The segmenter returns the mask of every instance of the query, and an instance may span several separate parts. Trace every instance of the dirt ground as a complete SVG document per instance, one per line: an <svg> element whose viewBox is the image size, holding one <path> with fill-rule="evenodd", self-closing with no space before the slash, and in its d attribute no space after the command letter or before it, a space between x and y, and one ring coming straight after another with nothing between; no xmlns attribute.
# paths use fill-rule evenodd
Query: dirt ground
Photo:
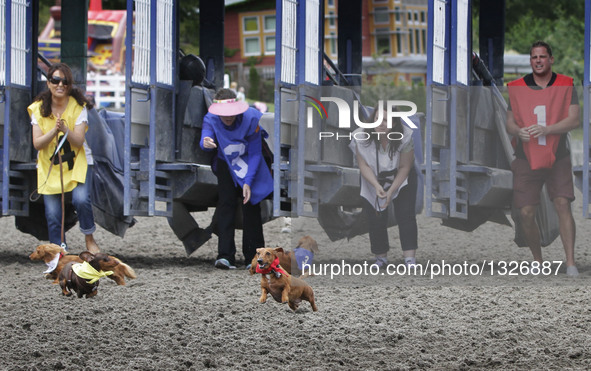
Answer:
<svg viewBox="0 0 591 371"><path fill-rule="evenodd" d="M58 286L43 278L44 264L27 259L39 241L15 230L13 217L0 218L2 286L0 300L0 370L200 370L205 368L263 370L398 369L591 369L591 290L590 221L583 219L579 201L573 205L578 231L575 255L581 275L575 279L566 277L564 264L555 276L556 262L548 269L552 274L524 275L510 263L530 260L530 250L514 246L512 228L488 222L470 234L440 226L440 220L419 215L419 264L449 264L459 276L401 275L319 275L306 279L314 289L319 312L313 312L305 301L295 313L270 298L266 304L259 304L259 276L252 276L240 266L231 272L214 269L217 241L215 237L187 259L181 243L175 238L163 217L141 218L122 240L100 229L95 236L103 251L117 256L133 267L139 276L124 286L116 286L112 280L103 279L96 297L88 300L62 296ZM308 234L317 239L320 249L313 263L333 269L349 264L359 270L370 257L368 236L331 243L313 219L292 219L291 233L281 233L285 221L281 218L264 225L267 244L292 249L300 236ZM391 228L391 264L402 264L397 228ZM562 261L565 255L558 240L543 250L548 261ZM84 240L76 227L67 234L73 252L80 253ZM206 213L194 214L200 220L206 220ZM485 267L477 276L477 267Z"/></svg>

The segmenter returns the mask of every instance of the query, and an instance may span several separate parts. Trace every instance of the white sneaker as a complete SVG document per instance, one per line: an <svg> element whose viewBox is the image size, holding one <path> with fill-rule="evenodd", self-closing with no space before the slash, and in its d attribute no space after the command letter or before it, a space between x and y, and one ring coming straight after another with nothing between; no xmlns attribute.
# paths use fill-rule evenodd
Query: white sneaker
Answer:
<svg viewBox="0 0 591 371"><path fill-rule="evenodd" d="M407 257L403 260L405 260L405 263L406 267L412 267L416 265L416 258L414 257Z"/></svg>
<svg viewBox="0 0 591 371"><path fill-rule="evenodd" d="M578 270L576 266L567 266L566 275L572 277L577 277L579 274Z"/></svg>
<svg viewBox="0 0 591 371"><path fill-rule="evenodd" d="M376 259L375 263L372 264L372 266L376 266L379 270L380 269L388 264L388 261L386 257L376 257Z"/></svg>
<svg viewBox="0 0 591 371"><path fill-rule="evenodd" d="M291 233L291 218L289 217L284 217L284 226L281 230L281 233Z"/></svg>

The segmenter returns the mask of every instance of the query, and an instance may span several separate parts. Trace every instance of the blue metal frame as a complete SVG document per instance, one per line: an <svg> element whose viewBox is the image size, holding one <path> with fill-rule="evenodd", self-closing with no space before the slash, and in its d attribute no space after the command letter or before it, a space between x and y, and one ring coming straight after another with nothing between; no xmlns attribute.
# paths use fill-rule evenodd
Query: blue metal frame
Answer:
<svg viewBox="0 0 591 371"><path fill-rule="evenodd" d="M12 39L11 35L12 7L12 0L7 0L5 9L6 21L6 74L4 94L4 103L5 107L4 112L4 117L2 159L2 215L7 215L9 207L9 171L10 167L9 142L10 104L11 100L9 87L11 84L11 44Z"/></svg>
<svg viewBox="0 0 591 371"><path fill-rule="evenodd" d="M149 148L148 161L148 215L153 216L155 212L155 202L154 197L155 193L156 173L156 132L155 128L157 103L153 96L150 95L150 119L148 144ZM157 5L156 1L151 2L150 29L150 87L156 86L157 68L156 69L157 33Z"/></svg>
<svg viewBox="0 0 591 371"><path fill-rule="evenodd" d="M298 117L300 118L297 130L297 175L296 173L298 186L296 188L296 215L302 215L304 208L304 187L302 183L304 183L305 175L305 125L301 125L302 118L306 117L306 106L302 103L300 91L306 83L305 79L306 61L306 13L307 1L299 2L297 15L298 21L298 25L304 25L304 27L298 27L296 34L297 55L296 60L297 65L296 70L296 84L298 87Z"/></svg>
<svg viewBox="0 0 591 371"><path fill-rule="evenodd" d="M289 167L296 166L296 176L298 181L291 183L296 184L294 197L296 202L295 209L291 211L296 215L303 215L308 214L304 209L306 199L304 181L306 171L305 167L306 129L305 121L301 119L306 117L306 105L300 92L308 86L319 86L322 80L322 46L323 34L319 31L318 40L319 49L318 56L318 84L306 82L306 17L306 10L310 3L303 1L297 2L296 59L295 81L294 85L281 82L282 34L282 25L283 5L282 0L276 0L276 38L275 73L275 96L274 147L274 162L273 166L274 178L273 216L282 216L281 206L281 96L281 87L288 87L297 91L298 97L298 114L300 121L297 130L297 155L295 159L295 165L291 160ZM319 30L322 30L322 0L318 4L319 8L318 17Z"/></svg>
<svg viewBox="0 0 591 371"><path fill-rule="evenodd" d="M461 166L460 161L469 161L470 146L462 157L458 152L458 140L471 138L471 129L468 122L457 122L462 118L458 111L460 109L465 110L465 120L469 120L469 99L471 60L471 37L470 2L467 3L466 19L460 20L458 8L460 4L459 0L452 0L446 1L436 0L429 3L428 18L428 59L427 82L428 89L427 100L427 124L426 135L427 139L425 168L427 173L425 183L427 188L426 207L427 215L445 218L450 217L467 219L468 196L467 181L461 184L461 180L466 180L466 175L460 170ZM447 107L446 128L449 138L449 146L440 150L439 164L433 164L433 121L434 91L437 86L447 92L445 105ZM436 6L445 6L444 70L443 83L434 81L433 69L434 65L435 15ZM458 79L458 58L466 58L465 72L467 79L464 83ZM462 56L458 55L458 41L459 37L466 37L466 55ZM442 182L437 185L437 195L433 197L433 180L436 170ZM458 138L459 125L465 125L465 138ZM466 22L466 33L459 34L459 22ZM434 201L440 203L445 210L437 211L433 210ZM460 95L466 96L466 102L460 99Z"/></svg>
<svg viewBox="0 0 591 371"><path fill-rule="evenodd" d="M306 194L306 188L305 181L307 170L305 165L306 145L306 126L307 106L303 98L302 90L309 86L313 86L318 87L319 85L306 81L306 34L309 29L306 26L298 28L296 42L298 53L296 58L297 62L296 83L298 87L298 116L300 119L298 125L297 152L297 177L296 200L296 212L298 216L315 216L315 211L309 212L305 210ZM308 2L299 2L298 13L298 23L301 25L306 25L306 15L308 6L312 5ZM321 67L323 45L320 31L322 27L319 27L319 33L317 43L320 46L318 54L318 60ZM319 9L318 14L318 24L320 25L323 16L320 11L322 8L321 2L324 0L319 0L318 5ZM321 84L322 69L319 67L317 80Z"/></svg>
<svg viewBox="0 0 591 371"><path fill-rule="evenodd" d="M281 0L276 0L276 30L275 63L274 104L275 108L274 123L274 133L273 149L274 157L272 166L273 170L273 180L274 184L273 201L273 216L280 216L281 212L280 206L281 200L281 173L280 169L281 159L281 80L282 36L282 25L283 5Z"/></svg>
<svg viewBox="0 0 591 371"><path fill-rule="evenodd" d="M134 103L131 97L131 88L135 87L147 90L150 104L148 149L147 153L148 191L148 206L147 215L152 216L162 214L156 210L156 181L157 173L156 148L157 144L156 135L156 115L158 102L155 95L158 88L175 92L177 80L176 73L176 52L173 56L172 75L172 84L161 83L157 81L157 20L157 1L151 2L150 11L150 85L139 84L132 81L132 67L131 62L133 58L133 1L127 1L127 27L128 31L126 37L126 78L127 82L125 111L126 115L125 142L124 156L125 160L124 177L124 215L132 215L131 205L132 201L131 190L131 107ZM178 21L177 14L178 0L174 0L172 13L173 23L173 30ZM173 98L172 107L172 124L174 133L175 121L175 97L172 93ZM177 43L177 32L172 32L172 42L175 51ZM142 154L139 162L144 162Z"/></svg>
<svg viewBox="0 0 591 371"><path fill-rule="evenodd" d="M431 145L433 133L432 126L433 114L432 110L433 102L432 90L434 86L440 86L444 87L449 85L449 65L450 53L449 49L450 42L449 37L449 33L446 32L445 36L444 79L443 84L433 81L433 60L434 38L434 13L435 3L444 3L446 7L446 21L449 17L450 7L449 2L441 0L434 0L429 2L428 7L428 24L427 41L428 47L427 51L428 55L427 62L427 97L426 130L425 134L427 144L425 150L425 165L426 177L425 181L426 195L426 214L429 216L435 216L432 208L433 206L433 178L434 170L438 170L433 164L433 153ZM450 26L446 23L446 29Z"/></svg>
<svg viewBox="0 0 591 371"><path fill-rule="evenodd" d="M12 189L11 181L11 175L20 178L23 176L19 173L11 172L11 145L10 141L11 123L15 120L11 116L12 93L18 91L30 92L33 78L28 72L25 76L25 82L23 86L12 82L12 31L11 27L12 21L12 0L6 0L5 14L6 18L5 26L6 28L6 70L4 92L4 120L2 149L1 153L2 159L2 183L1 187L2 201L2 210L1 215L21 214L28 214L28 204L21 206L18 199L14 204L14 210L11 210L10 190ZM25 42L28 56L25 60L25 71L32 71L32 62L31 54L33 39L32 28L33 17L32 6L30 2L26 4L25 37ZM21 143L13 143L12 146L17 146Z"/></svg>
<svg viewBox="0 0 591 371"><path fill-rule="evenodd" d="M126 67L126 81L127 87L125 93L125 114L126 122L124 134L124 215L128 216L131 212L131 130L131 126L130 122L131 118L131 94L133 47L132 38L134 33L133 30L133 12L134 10L133 1L127 1L126 28L127 30L125 42L126 48L126 61L125 59Z"/></svg>
<svg viewBox="0 0 591 371"><path fill-rule="evenodd" d="M461 203L458 197L458 180L461 176L458 172L458 145L457 141L458 123L458 116L457 111L460 104L458 100L458 94L460 89L465 90L469 89L469 85L466 85L458 81L457 71L459 54L457 54L458 50L458 37L462 37L465 35L458 35L458 25L460 21L458 13L459 0L452 0L451 5L451 23L448 30L451 30L451 37L450 80L451 90L450 113L450 123L449 127L450 133L449 186L450 191L449 212L449 217L456 217L467 218L467 203L464 211L459 211L457 206ZM468 32L470 32L470 18L466 19L468 25ZM466 72L469 79L469 64L466 65L467 70ZM468 2L468 9L467 16L470 17L470 7ZM467 138L470 138L470 130L468 125ZM469 46L470 39L468 33L467 38L467 46ZM465 58L469 58L468 50ZM468 105L467 112L469 112L469 98Z"/></svg>
<svg viewBox="0 0 591 371"><path fill-rule="evenodd" d="M583 217L590 218L589 209L590 200L589 199L590 185L589 178L589 143L590 100L591 76L589 69L591 64L590 58L591 48L590 46L591 42L591 0L585 0L585 44L584 51L585 55L584 62L584 69L583 92L584 97L583 108L583 170L582 183L583 205Z"/></svg>

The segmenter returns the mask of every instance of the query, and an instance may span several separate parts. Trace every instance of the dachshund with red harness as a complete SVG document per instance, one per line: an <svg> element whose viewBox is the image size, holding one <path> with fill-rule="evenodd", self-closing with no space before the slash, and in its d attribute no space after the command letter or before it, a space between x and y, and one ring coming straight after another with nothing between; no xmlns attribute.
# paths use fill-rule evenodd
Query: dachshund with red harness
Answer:
<svg viewBox="0 0 591 371"><path fill-rule="evenodd" d="M293 277L282 268L279 262L279 259L276 253L276 249L268 248L258 248L255 256L257 264L251 265L250 274L260 273L262 275L261 280L261 286L262 294L259 300L260 303L266 303L268 293L278 302L283 303L288 303L289 307L294 311L298 308L302 300L309 301L314 312L318 310L316 305L312 288L305 282L299 278Z"/></svg>

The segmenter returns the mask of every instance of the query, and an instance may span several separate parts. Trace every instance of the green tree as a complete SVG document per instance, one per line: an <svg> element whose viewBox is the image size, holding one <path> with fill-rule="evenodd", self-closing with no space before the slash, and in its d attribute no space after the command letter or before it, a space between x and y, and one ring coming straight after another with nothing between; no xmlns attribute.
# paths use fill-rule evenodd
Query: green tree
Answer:
<svg viewBox="0 0 591 371"><path fill-rule="evenodd" d="M395 76L388 74L376 74L372 75L364 74L361 89L361 100L363 105L372 107L380 100L405 100L413 102L417 105L417 112L426 112L426 89L424 84L395 84ZM377 71L386 69L390 66L387 61L374 55L373 59L375 63L373 67Z"/></svg>
<svg viewBox="0 0 591 371"><path fill-rule="evenodd" d="M187 53L191 53L199 56L199 0L181 0L179 6L179 43L181 48Z"/></svg>
<svg viewBox="0 0 591 371"><path fill-rule="evenodd" d="M250 64L249 75L249 81L248 98L251 99L256 100L260 100L260 96L259 92L260 88L261 80L260 76L254 64Z"/></svg>
<svg viewBox="0 0 591 371"><path fill-rule="evenodd" d="M523 54L529 54L531 45L534 41L541 40L548 42L552 47L555 62L554 69L558 72L572 76L578 81L583 80L584 68L584 31L585 27L583 13L569 13L559 5L550 18L542 18L531 8L522 18L516 19L516 24L507 25L506 44L505 50L512 49Z"/></svg>
<svg viewBox="0 0 591 371"><path fill-rule="evenodd" d="M531 44L538 40L546 41L552 46L555 62L554 69L558 72L572 76L578 81L583 80L584 64L584 1L556 0L551 2L544 0L506 0L505 39L505 51L512 50L521 54L528 54ZM479 4L481 0L472 0L473 16L473 48L478 50L478 20L486 15L479 15Z"/></svg>

